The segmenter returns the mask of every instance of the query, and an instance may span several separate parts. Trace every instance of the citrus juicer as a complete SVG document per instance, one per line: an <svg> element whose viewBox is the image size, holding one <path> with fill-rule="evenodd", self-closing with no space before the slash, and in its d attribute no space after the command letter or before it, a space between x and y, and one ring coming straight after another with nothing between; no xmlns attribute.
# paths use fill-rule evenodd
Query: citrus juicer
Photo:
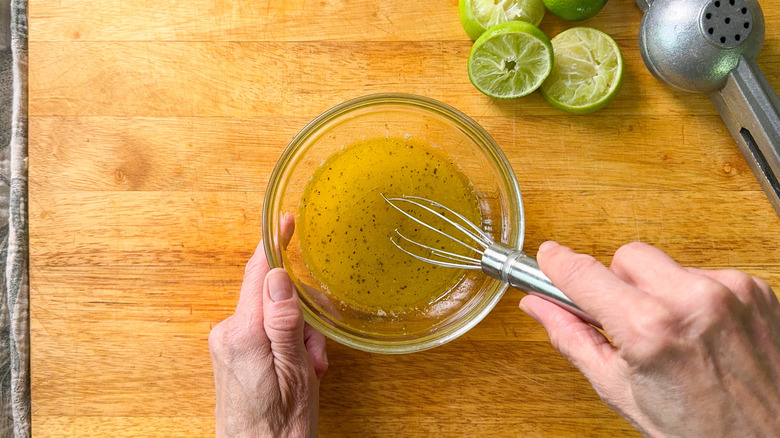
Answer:
<svg viewBox="0 0 780 438"><path fill-rule="evenodd" d="M642 57L648 69L655 77L673 88L685 91L707 93L717 109L775 210L780 216L780 118L778 114L780 101L754 60L763 44L765 28L763 12L756 0L636 0L643 13L639 31L639 44Z"/></svg>

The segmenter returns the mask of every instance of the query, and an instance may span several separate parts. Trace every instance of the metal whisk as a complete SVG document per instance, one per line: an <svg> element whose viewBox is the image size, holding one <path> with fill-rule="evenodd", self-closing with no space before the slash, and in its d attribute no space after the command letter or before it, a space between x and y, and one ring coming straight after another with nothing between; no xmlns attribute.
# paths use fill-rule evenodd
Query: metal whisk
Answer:
<svg viewBox="0 0 780 438"><path fill-rule="evenodd" d="M402 251L418 260L440 266L460 269L479 270L492 277L519 289L529 294L536 295L552 302L592 324L598 326L597 322L569 299L563 292L553 285L549 278L541 271L535 258L527 255L521 250L494 241L490 235L462 215L439 203L426 198L411 196L394 197L388 198L382 195L386 202L405 216L424 227L472 251L474 256L461 255L433 247L406 237L396 228L396 236L391 237L392 243ZM445 232L399 207L403 203L409 204L436 219L453 227L460 235L454 236ZM416 249L426 255L420 255L404 247ZM442 210L454 218L448 217L436 210Z"/></svg>

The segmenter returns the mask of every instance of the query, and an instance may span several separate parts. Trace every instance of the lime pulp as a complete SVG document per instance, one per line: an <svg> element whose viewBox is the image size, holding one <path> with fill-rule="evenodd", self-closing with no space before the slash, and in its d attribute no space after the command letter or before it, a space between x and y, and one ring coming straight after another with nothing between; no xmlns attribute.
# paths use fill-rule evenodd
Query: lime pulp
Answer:
<svg viewBox="0 0 780 438"><path fill-rule="evenodd" d="M555 59L552 71L541 87L542 94L552 105L564 111L576 114L586 114L602 108L612 101L619 91L623 75L623 60L619 47L611 37L596 29L585 27L575 27L561 33L552 39L552 43Z"/></svg>
<svg viewBox="0 0 780 438"><path fill-rule="evenodd" d="M525 96L538 88L551 72L553 65L553 48L550 41L542 31L532 24L521 21L508 21L491 28L480 36L471 49L468 60L469 79L478 90L489 96L497 98L512 98Z"/></svg>
<svg viewBox="0 0 780 438"><path fill-rule="evenodd" d="M545 7L541 0L459 0L459 14L463 28L474 41L487 29L501 23L509 21L524 21L538 26L545 14Z"/></svg>

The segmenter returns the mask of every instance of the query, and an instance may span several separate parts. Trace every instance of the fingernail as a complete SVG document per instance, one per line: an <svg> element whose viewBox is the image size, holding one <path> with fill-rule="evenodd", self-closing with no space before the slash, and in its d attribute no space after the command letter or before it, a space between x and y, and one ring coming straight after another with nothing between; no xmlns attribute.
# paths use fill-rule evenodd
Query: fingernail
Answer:
<svg viewBox="0 0 780 438"><path fill-rule="evenodd" d="M557 242L553 241L544 241L539 247L538 252L541 252L549 250L559 245Z"/></svg>
<svg viewBox="0 0 780 438"><path fill-rule="evenodd" d="M327 366L329 365L327 353L326 351L323 351L322 358L325 365Z"/></svg>
<svg viewBox="0 0 780 438"><path fill-rule="evenodd" d="M275 271L269 274L268 279L269 296L273 302L283 301L292 298L293 291L292 290L292 285L285 271L278 270L280 271Z"/></svg>
<svg viewBox="0 0 780 438"><path fill-rule="evenodd" d="M531 317L538 322L541 323L541 322L537 315L532 311L521 301L520 300L519 307L520 309Z"/></svg>

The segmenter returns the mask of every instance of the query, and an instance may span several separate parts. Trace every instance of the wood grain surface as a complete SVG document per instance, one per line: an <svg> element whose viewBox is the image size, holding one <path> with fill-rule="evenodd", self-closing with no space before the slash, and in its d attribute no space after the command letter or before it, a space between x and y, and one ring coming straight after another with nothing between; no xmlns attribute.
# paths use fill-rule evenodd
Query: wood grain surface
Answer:
<svg viewBox="0 0 780 438"><path fill-rule="evenodd" d="M261 237L261 206L270 171L287 142L313 117L346 99L384 90L428 95L459 108L484 126L504 149L523 189L527 223L525 247L532 255L543 240L554 239L608 263L620 244L637 240L657 245L684 264L710 268L736 268L764 278L780 292L780 222L707 96L676 92L657 82L645 68L638 51L637 34L641 13L632 0L611 0L599 15L583 23L613 35L627 62L622 92L608 108L589 116L570 116L550 107L538 93L519 100L497 101L483 96L470 85L465 66L471 43L458 21L457 1L261 0L122 1L30 0L29 132L31 315L33 434L37 437L189 437L213 435L214 388L207 345L209 329L233 312L244 266ZM480 436L635 436L635 430L602 403L584 378L550 346L543 328L516 309L522 293L511 288L493 312L473 330L447 345L426 352L401 356L368 354L328 342L330 366L321 390L320 432L323 437ZM780 89L780 7L764 0L767 35L758 63L772 85ZM551 37L572 25L547 14L540 27Z"/></svg>

